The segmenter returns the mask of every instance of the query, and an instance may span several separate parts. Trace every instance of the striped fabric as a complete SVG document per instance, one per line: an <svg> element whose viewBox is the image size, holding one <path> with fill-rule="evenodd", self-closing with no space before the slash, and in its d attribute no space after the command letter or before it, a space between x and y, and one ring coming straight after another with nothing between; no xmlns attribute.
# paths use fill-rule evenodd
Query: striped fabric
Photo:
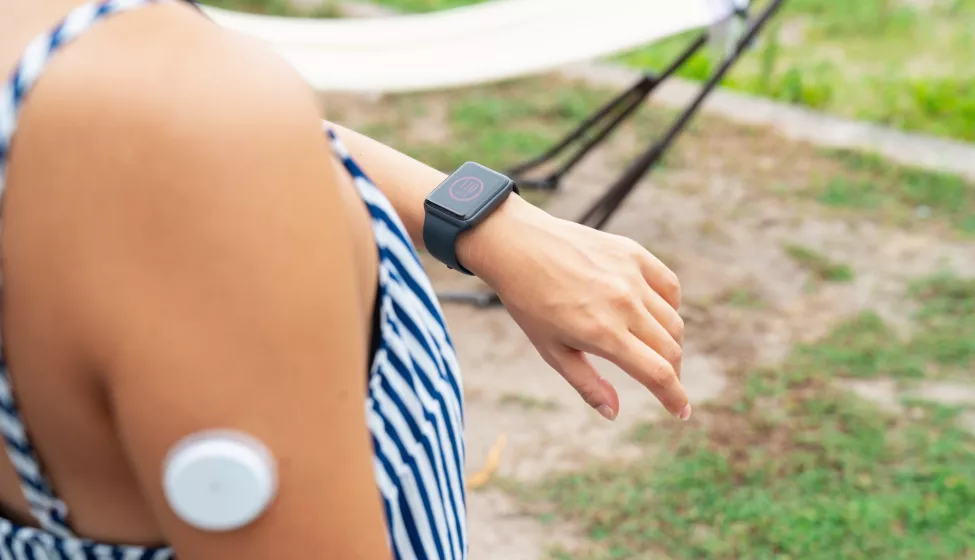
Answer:
<svg viewBox="0 0 975 560"><path fill-rule="evenodd" d="M369 210L379 257L379 340L370 371L365 410L374 448L374 474L384 502L388 541L395 559L464 559L467 555L462 388L458 364L438 301L402 222L382 192L369 180L327 124L322 126L335 152L352 178ZM39 528L23 527L0 517L0 560L67 559L161 560L175 558L169 547L151 548L97 543L75 536L68 525L68 511L43 472L21 418L0 347L0 426L8 455L21 479L21 484ZM152 3L157 0L102 0L77 7L54 29L31 42L7 83L0 88L0 197L4 187L5 169L22 103L55 51L107 16Z"/></svg>

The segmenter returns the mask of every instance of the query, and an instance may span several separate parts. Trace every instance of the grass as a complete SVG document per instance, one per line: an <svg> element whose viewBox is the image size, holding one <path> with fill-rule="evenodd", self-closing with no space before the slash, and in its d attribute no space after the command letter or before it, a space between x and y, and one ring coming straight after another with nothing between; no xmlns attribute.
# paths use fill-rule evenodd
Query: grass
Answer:
<svg viewBox="0 0 975 560"><path fill-rule="evenodd" d="M761 308L765 306L762 296L753 286L735 288L723 295L720 299L722 302L736 308L753 309Z"/></svg>
<svg viewBox="0 0 975 560"><path fill-rule="evenodd" d="M975 47L975 2L936 2L929 9L894 0L861 0L853 3L840 0L788 0L774 23L764 32L756 46L727 77L725 87L845 116L917 131L967 140L975 140L975 93L970 86L974 75L960 54ZM679 37L623 56L626 63L649 68L661 68L686 44L688 37ZM680 73L683 77L700 80L709 74L713 66L712 52L701 52Z"/></svg>
<svg viewBox="0 0 975 560"><path fill-rule="evenodd" d="M377 4L382 4L391 8L407 12L429 12L465 6L478 3L484 0L380 0Z"/></svg>
<svg viewBox="0 0 975 560"><path fill-rule="evenodd" d="M778 367L750 372L739 379L736 391L698 413L705 429L677 433L658 425L637 430L638 438L659 451L646 460L626 467L603 465L521 489L523 498L548 500L562 516L581 524L601 547L601 553L576 557L562 550L552 555L560 559L632 558L662 550L671 558L754 559L969 558L975 555L975 437L954 425L959 409L918 402L911 403L910 413L895 417L838 389L833 380L844 377L928 376L975 365L975 282L944 273L915 283L907 293L917 307L918 334L902 340L873 313L854 317L818 342L800 346Z"/></svg>
<svg viewBox="0 0 975 560"><path fill-rule="evenodd" d="M915 299L920 302L921 306L918 312L918 319L921 327L911 344L922 351L930 361L943 369L947 368L955 372L965 372L975 359L975 281L958 279L948 274L942 274L932 278L926 282L921 282L912 286L911 291Z"/></svg>
<svg viewBox="0 0 975 560"><path fill-rule="evenodd" d="M580 88L564 88L553 95L542 88L522 83L511 83L492 88L478 88L457 96L442 95L431 103L444 106L444 116L428 125L445 128L445 136L428 141L415 139L409 132L409 121L426 117L429 110L423 96L406 96L389 101L397 106L393 109L402 116L391 125L386 119L364 130L372 136L438 169L452 170L476 154L483 164L501 169L538 154L549 147L599 103L600 95Z"/></svg>
<svg viewBox="0 0 975 560"><path fill-rule="evenodd" d="M376 4L381 4L395 10L407 12L423 13L437 11L459 7L481 3L488 0L379 0Z"/></svg>
<svg viewBox="0 0 975 560"><path fill-rule="evenodd" d="M786 0L785 6L754 47L727 77L725 87L850 117L891 125L898 128L975 141L975 88L970 87L975 74L966 54L975 51L975 0L939 0L927 7L899 0ZM691 38L686 34L620 56L622 62L642 68L660 69L674 59ZM484 0L380 0L382 4L401 10L418 12L445 9L476 3ZM700 81L712 71L714 54L706 50L689 61L679 75Z"/></svg>
<svg viewBox="0 0 975 560"><path fill-rule="evenodd" d="M338 6L339 2L335 0L326 0L319 6L306 9L298 8L288 0L205 0L200 3L219 8L251 13L279 16L314 18L332 18L341 16Z"/></svg>
<svg viewBox="0 0 975 560"><path fill-rule="evenodd" d="M450 122L456 139L467 139L460 144L452 143L451 148L465 155L473 153L484 154L489 164L501 167L532 155L536 155L548 148L564 133L588 115L600 102L599 95L582 89L569 89L552 93L539 89L519 88L517 95L507 95L503 93L480 91L457 101L450 110ZM451 166L459 161L461 156L448 158Z"/></svg>
<svg viewBox="0 0 975 560"><path fill-rule="evenodd" d="M551 411L559 408L558 403L554 401L517 393L504 393L498 399L498 404L505 407L511 407L520 408L526 410Z"/></svg>
<svg viewBox="0 0 975 560"><path fill-rule="evenodd" d="M912 221L939 219L966 233L975 233L975 186L956 175L917 169L895 165L876 156L843 150L827 151L830 158L839 163L844 172L831 177L814 187L813 193L820 202L831 207L852 209L876 215L885 215L903 224Z"/></svg>
<svg viewBox="0 0 975 560"><path fill-rule="evenodd" d="M809 271L816 279L831 282L849 282L853 280L855 275L852 269L847 265L834 262L824 255L810 248L800 245L790 244L783 248L789 256L801 266Z"/></svg>

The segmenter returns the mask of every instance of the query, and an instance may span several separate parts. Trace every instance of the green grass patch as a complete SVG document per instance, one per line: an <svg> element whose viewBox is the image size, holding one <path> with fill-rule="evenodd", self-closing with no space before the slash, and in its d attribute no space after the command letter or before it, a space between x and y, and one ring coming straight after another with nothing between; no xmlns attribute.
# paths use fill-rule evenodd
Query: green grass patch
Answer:
<svg viewBox="0 0 975 560"><path fill-rule="evenodd" d="M307 9L298 8L288 0L206 0L200 3L218 8L250 13L279 16L313 18L333 18L341 16L338 0L330 0L323 2L320 6Z"/></svg>
<svg viewBox="0 0 975 560"><path fill-rule="evenodd" d="M384 5L390 8L406 12L414 12L419 13L436 11L454 8L480 3L485 0L380 0L376 3Z"/></svg>
<svg viewBox="0 0 975 560"><path fill-rule="evenodd" d="M970 86L975 75L961 54L975 48L975 10L970 2L935 2L932 8L922 8L897 0L864 0L850 3L842 0L788 0L773 23L761 35L755 46L728 75L723 85L738 91L909 130L975 141L975 90ZM689 33L624 55L623 62L643 68L662 69L694 36ZM683 77L702 81L715 67L716 53L704 50L678 72Z"/></svg>
<svg viewBox="0 0 975 560"><path fill-rule="evenodd" d="M975 233L975 185L954 174L930 171L897 165L874 155L844 150L823 151L833 161L840 164L843 171L820 181L813 188L812 194L822 203L831 207L856 210L904 225L921 220L940 220L965 233Z"/></svg>
<svg viewBox="0 0 975 560"><path fill-rule="evenodd" d="M752 286L734 288L719 298L719 302L724 303L737 308L756 309L765 308L765 302L759 292Z"/></svg>
<svg viewBox="0 0 975 560"><path fill-rule="evenodd" d="M975 363L975 280L960 278L949 273L943 272L913 283L909 290L910 301L916 306L913 333L904 340L875 313L865 312L842 324L816 344L798 346L793 352L788 368L781 370L778 377L790 383L800 383L827 375L854 378L890 377L907 379L962 374Z"/></svg>
<svg viewBox="0 0 975 560"><path fill-rule="evenodd" d="M554 91L541 88L518 87L516 91L502 92L488 91L478 92L458 100L451 108L451 125L458 140L464 140L467 154L476 153L491 165L504 166L539 154L550 147L567 132L577 125L605 100L603 94L580 88L569 87Z"/></svg>
<svg viewBox="0 0 975 560"><path fill-rule="evenodd" d="M975 280L960 279L947 273L943 273L914 284L911 289L913 296L921 303L917 314L920 327L910 344L928 358L929 362L956 372L969 372L971 366L975 361Z"/></svg>
<svg viewBox="0 0 975 560"><path fill-rule="evenodd" d="M671 558L753 559L972 558L975 547L975 437L956 425L957 408L919 402L911 403L909 413L895 417L837 388L837 377L929 376L944 368L971 367L975 362L971 347L975 325L975 281L940 274L915 283L907 293L916 308L917 334L903 340L875 314L865 313L846 322L815 343L798 346L780 366L746 374L722 402L702 407L697 420L703 428L674 430L666 425L648 425L634 432L635 439L655 448L647 459L625 467L602 465L519 490L525 498L550 502L562 515L584 526L603 552L587 556L559 552L561 559L650 557L661 549ZM934 341L931 328L940 328Z"/></svg>
<svg viewBox="0 0 975 560"><path fill-rule="evenodd" d="M554 93L535 83L514 82L493 87L466 90L462 93L433 99L410 95L388 99L389 107L400 119L395 122L383 121L364 128L373 137L441 170L452 170L474 156L485 165L500 169L538 155L553 144L603 101L604 94L577 87L565 87ZM425 103L445 105L445 120L430 125L446 128L446 135L433 141L413 138L409 131L411 121L423 116Z"/></svg>
<svg viewBox="0 0 975 560"><path fill-rule="evenodd" d="M516 393L504 393L498 399L498 404L503 407L513 407L528 410L550 411L559 409L558 403L554 401Z"/></svg>
<svg viewBox="0 0 975 560"><path fill-rule="evenodd" d="M795 384L828 376L856 378L892 377L899 378L920 378L926 375L933 352L929 346L915 347L908 343L898 343L898 334L873 312L865 312L842 324L816 344L800 345L794 350L788 368L781 371L777 377L785 383Z"/></svg>
<svg viewBox="0 0 975 560"><path fill-rule="evenodd" d="M808 247L792 244L784 246L785 252L798 264L809 271L816 279L833 282L849 282L853 280L855 275L852 269L847 265L834 262L826 256Z"/></svg>

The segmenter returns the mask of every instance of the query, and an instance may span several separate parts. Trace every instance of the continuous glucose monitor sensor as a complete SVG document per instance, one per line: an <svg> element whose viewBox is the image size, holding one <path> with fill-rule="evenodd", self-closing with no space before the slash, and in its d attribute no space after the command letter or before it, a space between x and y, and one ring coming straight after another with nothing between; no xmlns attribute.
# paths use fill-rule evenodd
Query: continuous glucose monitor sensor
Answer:
<svg viewBox="0 0 975 560"><path fill-rule="evenodd" d="M262 443L245 434L229 431L208 431L192 435L179 442L168 454L164 467L164 491L170 507L184 522L198 529L210 531L229 531L243 527L257 519L268 507L273 500L277 489L277 473L274 458Z"/></svg>

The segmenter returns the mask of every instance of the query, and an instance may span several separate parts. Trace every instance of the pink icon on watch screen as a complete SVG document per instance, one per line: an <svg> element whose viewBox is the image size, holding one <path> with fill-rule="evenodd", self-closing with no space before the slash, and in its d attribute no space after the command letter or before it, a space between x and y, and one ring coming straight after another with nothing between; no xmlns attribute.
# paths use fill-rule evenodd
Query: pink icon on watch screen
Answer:
<svg viewBox="0 0 975 560"><path fill-rule="evenodd" d="M462 176L453 181L449 188L449 193L450 197L457 201L462 202L473 200L479 196L484 191L484 184L482 180L476 177L470 176Z"/></svg>

